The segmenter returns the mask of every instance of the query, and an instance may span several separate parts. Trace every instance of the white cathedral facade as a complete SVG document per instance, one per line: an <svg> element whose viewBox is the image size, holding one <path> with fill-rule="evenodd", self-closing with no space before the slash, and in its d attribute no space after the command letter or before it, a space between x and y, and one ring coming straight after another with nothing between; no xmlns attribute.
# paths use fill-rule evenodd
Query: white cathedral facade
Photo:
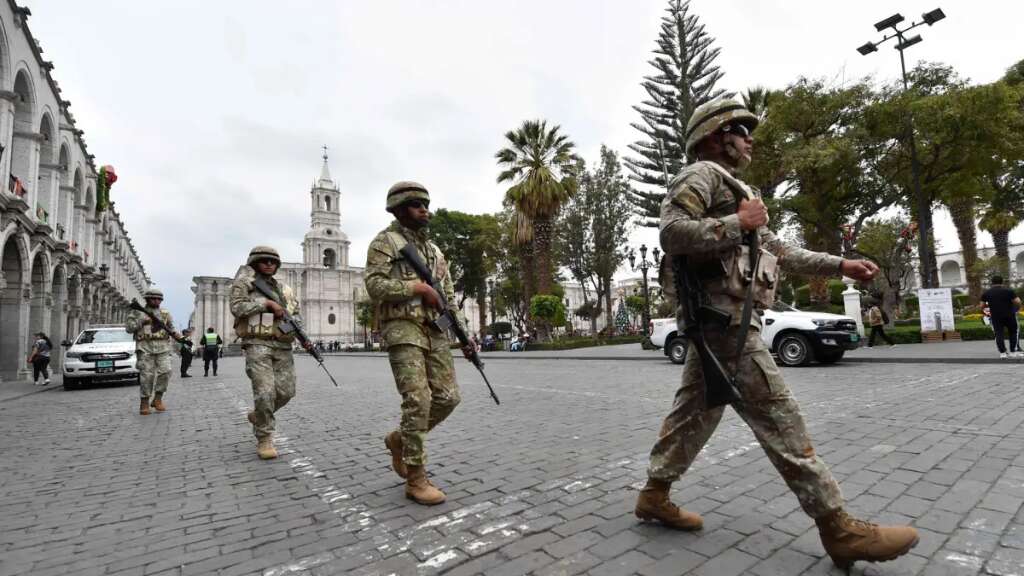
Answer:
<svg viewBox="0 0 1024 576"><path fill-rule="evenodd" d="M336 341L343 344L363 342L363 329L356 321L356 302L366 299L363 281L363 268L349 265L350 242L341 228L340 189L331 179L325 154L321 173L310 189L311 217L310 227L303 239L303 262L283 262L277 274L278 278L292 287L299 299L304 326L311 340L326 344ZM209 276L193 276L195 300L194 309L190 323L195 331L193 338L197 340L201 333L211 326L230 344L236 339L229 302L230 285L233 278Z"/></svg>

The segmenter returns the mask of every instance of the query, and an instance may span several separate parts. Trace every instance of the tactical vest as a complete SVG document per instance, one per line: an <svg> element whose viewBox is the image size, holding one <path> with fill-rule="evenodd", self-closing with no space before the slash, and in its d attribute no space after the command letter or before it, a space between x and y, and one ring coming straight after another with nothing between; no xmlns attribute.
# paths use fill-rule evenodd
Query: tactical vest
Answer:
<svg viewBox="0 0 1024 576"><path fill-rule="evenodd" d="M217 346L217 341L219 337L217 333L208 333L203 334L202 343L205 346Z"/></svg>
<svg viewBox="0 0 1024 576"><path fill-rule="evenodd" d="M243 339L271 340L286 343L292 343L295 339L294 334L285 334L279 328L281 320L274 317L273 312L264 311L244 317L236 318L234 328L237 335ZM277 287L278 295L288 311L294 315L299 311L294 309L294 300L290 287L278 282ZM249 285L248 294L258 303L264 304L267 299Z"/></svg>
<svg viewBox="0 0 1024 576"><path fill-rule="evenodd" d="M159 329L153 332L154 324L151 322L142 327L135 335L136 341L163 340L169 338L169 334L164 329ZM165 326L170 322L170 314L165 310L161 309L153 315L158 316ZM142 315L141 311L139 314Z"/></svg>
<svg viewBox="0 0 1024 576"><path fill-rule="evenodd" d="M408 300L397 302L378 302L378 318L381 325L391 320L409 320L419 323L435 320L439 315L437 311L424 306L421 297L417 296ZM399 251L409 242L399 231L387 230L385 234L392 249L392 257L390 278L404 282L419 281L419 277ZM429 254L420 254L436 279L440 279L443 272L443 255L437 246L428 241Z"/></svg>

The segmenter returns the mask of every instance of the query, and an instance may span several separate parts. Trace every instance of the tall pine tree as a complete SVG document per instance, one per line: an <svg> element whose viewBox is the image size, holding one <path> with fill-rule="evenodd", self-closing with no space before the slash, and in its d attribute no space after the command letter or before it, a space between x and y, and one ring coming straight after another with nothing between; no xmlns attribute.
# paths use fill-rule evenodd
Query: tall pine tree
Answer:
<svg viewBox="0 0 1024 576"><path fill-rule="evenodd" d="M641 121L630 124L644 136L628 147L639 156L623 158L633 180L648 186L649 190L633 190L630 200L646 226L657 226L661 201L664 197L668 181L686 165L687 159L685 155L686 125L694 108L721 95L723 91L715 87L723 74L714 63L721 49L712 47L714 39L708 35L696 15L689 13L689 0L669 0L654 51L655 57L648 62L657 72L644 78L642 85L649 96L642 103L632 107L641 115Z"/></svg>

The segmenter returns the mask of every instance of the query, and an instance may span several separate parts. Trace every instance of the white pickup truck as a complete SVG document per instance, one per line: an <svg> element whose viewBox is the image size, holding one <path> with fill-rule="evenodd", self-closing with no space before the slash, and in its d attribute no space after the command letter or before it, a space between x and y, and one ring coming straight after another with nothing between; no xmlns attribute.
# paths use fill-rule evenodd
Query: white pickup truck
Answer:
<svg viewBox="0 0 1024 576"><path fill-rule="evenodd" d="M780 363L786 366L805 365L813 361L829 364L839 361L847 350L856 349L861 343L855 320L851 317L825 313L801 311L778 301L773 308L764 311L761 335L765 344L777 357ZM688 340L678 331L675 318L651 319L650 331L652 344L662 348L671 361L678 364L685 363Z"/></svg>

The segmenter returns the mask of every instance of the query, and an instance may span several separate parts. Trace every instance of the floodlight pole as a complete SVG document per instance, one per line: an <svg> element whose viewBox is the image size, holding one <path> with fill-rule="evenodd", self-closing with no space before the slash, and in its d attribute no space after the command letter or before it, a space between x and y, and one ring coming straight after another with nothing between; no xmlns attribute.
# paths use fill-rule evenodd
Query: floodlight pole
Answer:
<svg viewBox="0 0 1024 576"><path fill-rule="evenodd" d="M917 206L919 235L918 240L918 249L920 261L920 288L937 288L937 273L932 240L934 230L930 198L926 197L922 188L920 178L920 167L916 147L916 140L912 115L908 110L906 129L906 137L910 152L911 160L912 183ZM896 25L904 19L898 14L875 26L881 32L885 27L891 27L894 31L893 35L886 36L878 43L870 43L858 49L864 56L877 49L877 45L893 38L899 39L895 48L899 51L904 94L910 89L905 62L904 49L920 41L920 36L912 38L908 45L904 33L923 24L931 25L945 16L939 8L924 15L923 21L914 23L901 30ZM893 22L888 26L884 24L889 21Z"/></svg>

